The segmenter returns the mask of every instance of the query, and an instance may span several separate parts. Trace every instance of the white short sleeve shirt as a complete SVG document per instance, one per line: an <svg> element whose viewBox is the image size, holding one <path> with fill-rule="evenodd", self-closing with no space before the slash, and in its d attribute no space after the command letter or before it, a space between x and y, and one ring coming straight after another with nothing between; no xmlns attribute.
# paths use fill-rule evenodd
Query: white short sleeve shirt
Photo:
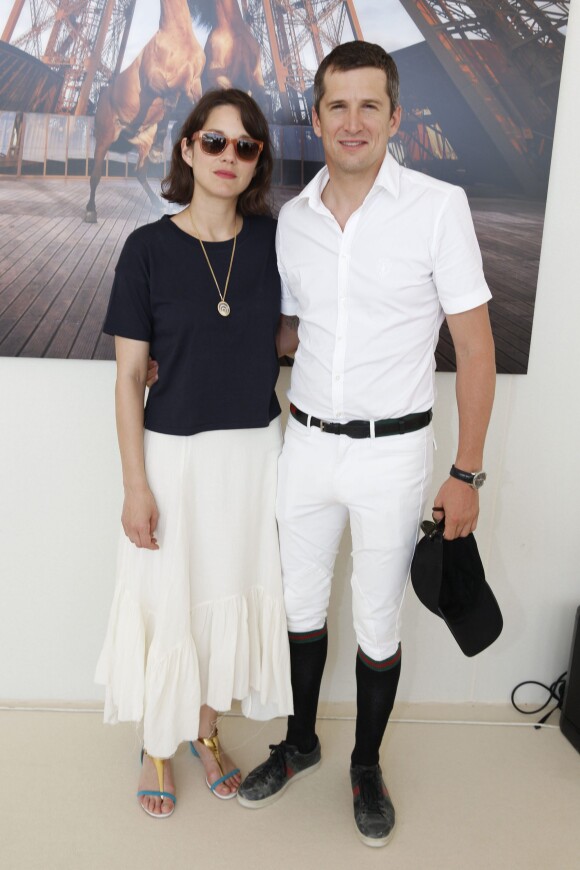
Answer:
<svg viewBox="0 0 580 870"><path fill-rule="evenodd" d="M349 218L344 231L320 199L329 177L325 166L299 196L285 204L279 213L277 240L278 264L282 280L282 313L300 317L299 344L291 379L289 400L302 410L323 419L341 422L354 419L379 420L427 410L434 404L434 353L444 315L471 310L492 298L483 274L481 257L466 196L462 189L402 167L387 153L374 185L360 208Z"/></svg>

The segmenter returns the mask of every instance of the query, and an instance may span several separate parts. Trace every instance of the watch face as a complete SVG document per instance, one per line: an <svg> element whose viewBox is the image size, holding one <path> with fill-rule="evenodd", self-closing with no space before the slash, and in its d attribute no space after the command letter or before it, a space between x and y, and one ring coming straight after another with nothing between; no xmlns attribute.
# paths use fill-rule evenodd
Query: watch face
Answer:
<svg viewBox="0 0 580 870"><path fill-rule="evenodd" d="M473 481L473 486L477 489L481 488L485 482L487 476L485 472L479 472L474 474Z"/></svg>

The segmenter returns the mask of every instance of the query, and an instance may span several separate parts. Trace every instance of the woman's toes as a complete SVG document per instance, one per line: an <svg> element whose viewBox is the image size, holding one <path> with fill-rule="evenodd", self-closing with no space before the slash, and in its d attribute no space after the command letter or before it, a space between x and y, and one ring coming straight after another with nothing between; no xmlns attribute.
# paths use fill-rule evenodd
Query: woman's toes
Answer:
<svg viewBox="0 0 580 870"><path fill-rule="evenodd" d="M204 745L202 741L196 741L196 749L201 760L204 766L208 784L213 787L215 794L222 797L229 797L236 794L241 783L241 774L235 774L231 776L226 780L218 785L213 786L223 775L217 762L210 749ZM229 771L235 768L235 766L226 754L222 753L221 758L222 767L225 771Z"/></svg>
<svg viewBox="0 0 580 870"><path fill-rule="evenodd" d="M142 797L142 805L145 810L149 812L154 812L155 806L155 800L148 796Z"/></svg>
<svg viewBox="0 0 580 870"><path fill-rule="evenodd" d="M231 777L219 787L222 794L227 795L237 792L239 784L235 777ZM221 791L222 787L224 791Z"/></svg>
<svg viewBox="0 0 580 870"><path fill-rule="evenodd" d="M237 792L238 785L235 781L234 777L229 777L227 780L214 787L214 791L220 795L226 797L233 793ZM208 778L210 785L212 785L221 777L221 773L218 768L216 771L211 774Z"/></svg>
<svg viewBox="0 0 580 870"><path fill-rule="evenodd" d="M152 795L141 795L139 799L144 810L155 815L165 815L171 812L174 807L174 803L170 798ZM159 779L157 775L157 771L150 757L144 755L143 762L138 788L139 791L157 791L159 788ZM164 764L164 791L170 793L174 793L174 785L170 761L166 760Z"/></svg>

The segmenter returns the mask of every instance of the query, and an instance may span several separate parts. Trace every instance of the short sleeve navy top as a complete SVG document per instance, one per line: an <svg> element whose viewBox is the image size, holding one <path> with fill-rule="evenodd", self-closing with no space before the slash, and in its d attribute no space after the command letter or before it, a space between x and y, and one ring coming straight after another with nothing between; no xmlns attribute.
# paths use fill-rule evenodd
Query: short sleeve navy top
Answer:
<svg viewBox="0 0 580 870"><path fill-rule="evenodd" d="M274 388L280 370L274 341L280 313L281 290L275 251L276 221L267 217L245 217L238 237L227 297L232 312L225 318L216 310L220 298L198 240L181 230L167 215L159 220L136 229L127 239L118 262L104 327L106 333L150 343L150 355L159 362L159 380L150 389L145 408L145 428L165 434L188 435L210 430L266 427L281 412ZM204 243L218 282L223 291L230 261L233 240Z"/></svg>

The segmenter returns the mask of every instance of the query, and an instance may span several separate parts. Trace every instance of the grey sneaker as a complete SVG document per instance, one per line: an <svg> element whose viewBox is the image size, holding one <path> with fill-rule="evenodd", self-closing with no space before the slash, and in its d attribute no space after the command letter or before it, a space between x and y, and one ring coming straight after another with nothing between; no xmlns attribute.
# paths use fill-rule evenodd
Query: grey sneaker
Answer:
<svg viewBox="0 0 580 870"><path fill-rule="evenodd" d="M355 824L359 838L367 845L373 847L385 846L390 839L394 829L395 821L395 811L383 779L380 765L373 766L351 765L350 774L353 793L354 813Z"/></svg>
<svg viewBox="0 0 580 870"><path fill-rule="evenodd" d="M321 750L320 743L317 737L316 745L310 753L300 753L297 747L289 745L284 741L279 744L269 746L271 753L268 759L249 773L240 786L237 795L238 802L243 806L249 808L259 808L269 805L278 799L291 782L313 772L321 765Z"/></svg>

